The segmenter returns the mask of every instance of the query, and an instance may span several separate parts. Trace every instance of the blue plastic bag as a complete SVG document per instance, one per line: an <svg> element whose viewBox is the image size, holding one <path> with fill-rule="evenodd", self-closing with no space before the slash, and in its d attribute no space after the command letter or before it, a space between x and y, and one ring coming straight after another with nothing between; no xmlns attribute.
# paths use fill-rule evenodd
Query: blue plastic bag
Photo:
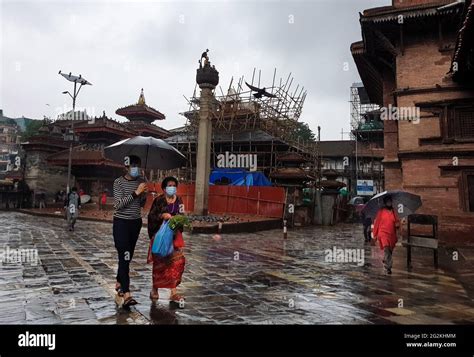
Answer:
<svg viewBox="0 0 474 357"><path fill-rule="evenodd" d="M173 253L174 249L173 244L173 240L174 232L169 226L168 221L164 221L159 230L156 234L154 240L152 247L152 253L160 257L164 257L168 256Z"/></svg>

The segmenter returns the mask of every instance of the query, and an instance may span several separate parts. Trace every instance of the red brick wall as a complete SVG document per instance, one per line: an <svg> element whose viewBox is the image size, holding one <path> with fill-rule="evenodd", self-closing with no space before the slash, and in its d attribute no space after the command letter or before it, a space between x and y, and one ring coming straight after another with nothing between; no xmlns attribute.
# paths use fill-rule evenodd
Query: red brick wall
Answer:
<svg viewBox="0 0 474 357"><path fill-rule="evenodd" d="M397 68L397 88L433 86L437 84L441 85L447 73L450 69L451 60L452 56L452 52L440 52L438 40L434 35L429 37L412 39L408 36L404 39L404 54L397 56L396 62ZM455 42L455 37L446 40L446 42Z"/></svg>
<svg viewBox="0 0 474 357"><path fill-rule="evenodd" d="M439 220L439 228L440 240L451 243L464 243L469 240L474 242L474 214L463 210L459 190L460 182L461 178L459 173L452 176L441 176L441 171L439 166L448 165L452 165L452 159L448 158L444 159L441 158L437 159L427 157L423 159L402 159L403 185L403 189L421 196L423 205L417 213L437 215ZM462 165L474 165L474 158L472 159L462 159Z"/></svg>
<svg viewBox="0 0 474 357"><path fill-rule="evenodd" d="M446 158L438 158L429 151L453 150L453 156L461 150L474 149L474 144L438 145L419 145L419 138L437 137L441 136L439 116L427 111L420 111L421 119L419 123L405 121L385 122L385 144L386 152L385 159L393 162L385 168L386 189L403 189L421 196L423 205L419 213L438 215L440 240L450 244L474 242L474 214L463 211L460 193L460 173L442 177L439 165L452 165L452 157L447 155ZM439 42L433 33L432 38L415 35L406 36L404 54L397 56L396 65L397 72L396 77L396 102L398 107L414 107L416 103L461 98L474 98L474 92L458 88L446 74L449 70L452 52L439 52ZM426 152L421 158L400 158L401 170L397 170L393 157L404 152ZM400 5L430 2L429 1L393 1ZM474 159L462 159L462 165L474 165ZM395 125L397 133L396 137L397 149L392 148L395 142ZM454 43L455 39L445 37L445 41ZM384 91L391 85L387 82ZM401 92L406 88L410 88L406 93ZM439 90L440 86L450 89Z"/></svg>
<svg viewBox="0 0 474 357"><path fill-rule="evenodd" d="M395 121L386 121L384 124L384 159L383 163L384 167L385 183L385 190L397 190L401 189L402 183L402 177L398 161L398 123ZM383 86L383 102L384 106L395 105L393 93L396 87L393 77L390 73L384 73L384 78L385 80Z"/></svg>
<svg viewBox="0 0 474 357"><path fill-rule="evenodd" d="M385 190L398 190L402 189L403 182L402 181L402 174L400 168L398 168L397 164L396 166L385 164L384 166L385 186Z"/></svg>

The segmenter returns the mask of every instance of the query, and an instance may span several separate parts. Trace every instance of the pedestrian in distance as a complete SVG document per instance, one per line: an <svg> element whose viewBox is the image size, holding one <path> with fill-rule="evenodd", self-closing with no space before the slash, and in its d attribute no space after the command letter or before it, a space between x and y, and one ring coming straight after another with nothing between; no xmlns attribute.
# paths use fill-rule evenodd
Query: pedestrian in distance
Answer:
<svg viewBox="0 0 474 357"><path fill-rule="evenodd" d="M81 207L81 200L76 187L72 187L71 191L66 197L64 204L64 208L66 211L66 217L69 231L74 231L74 227L76 222L79 215L79 211Z"/></svg>
<svg viewBox="0 0 474 357"><path fill-rule="evenodd" d="M371 230L372 220L369 216L368 218L364 212L361 212L361 217L363 226L363 230L364 238L365 243L370 243L371 239Z"/></svg>
<svg viewBox="0 0 474 357"><path fill-rule="evenodd" d="M39 209L42 209L46 207L46 197L44 192L42 192L41 194L40 192L39 199Z"/></svg>
<svg viewBox="0 0 474 357"><path fill-rule="evenodd" d="M105 207L107 200L107 194L105 190L103 190L99 198L99 210L101 210L105 209Z"/></svg>

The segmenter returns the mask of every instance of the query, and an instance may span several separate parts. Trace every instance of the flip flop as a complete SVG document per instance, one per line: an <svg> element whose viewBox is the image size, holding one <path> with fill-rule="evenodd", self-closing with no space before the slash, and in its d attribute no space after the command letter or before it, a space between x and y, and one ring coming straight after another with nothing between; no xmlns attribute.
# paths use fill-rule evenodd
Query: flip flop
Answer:
<svg viewBox="0 0 474 357"><path fill-rule="evenodd" d="M127 297L129 298L125 299L122 306L125 308L129 308L131 306L138 304L138 302L132 297Z"/></svg>
<svg viewBox="0 0 474 357"><path fill-rule="evenodd" d="M152 301L160 300L159 299L159 294L153 295L153 294L151 291L149 296Z"/></svg>

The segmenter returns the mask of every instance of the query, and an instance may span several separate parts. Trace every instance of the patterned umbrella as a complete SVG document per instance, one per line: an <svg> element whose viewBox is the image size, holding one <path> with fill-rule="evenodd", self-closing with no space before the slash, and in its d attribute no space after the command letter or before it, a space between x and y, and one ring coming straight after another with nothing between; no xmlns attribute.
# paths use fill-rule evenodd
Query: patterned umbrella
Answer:
<svg viewBox="0 0 474 357"><path fill-rule="evenodd" d="M407 192L398 190L396 191L385 191L376 195L367 203L362 212L366 217L374 218L377 214L378 210L384 206L383 200L385 196L390 195L392 199L392 204L395 211L400 218L406 217L409 215L414 213L418 208L422 206L421 197L417 195Z"/></svg>

